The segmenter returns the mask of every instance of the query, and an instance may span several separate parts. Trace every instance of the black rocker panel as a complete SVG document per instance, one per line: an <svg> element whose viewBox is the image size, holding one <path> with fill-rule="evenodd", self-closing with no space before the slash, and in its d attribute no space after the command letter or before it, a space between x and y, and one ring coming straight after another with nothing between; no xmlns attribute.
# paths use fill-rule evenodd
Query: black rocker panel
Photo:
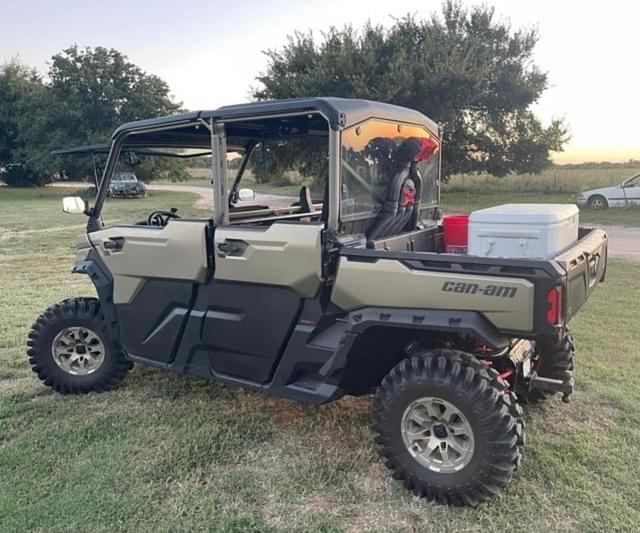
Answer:
<svg viewBox="0 0 640 533"><path fill-rule="evenodd" d="M215 280L199 288L193 316L203 316L201 339L201 345L209 354L210 366L215 373L262 383L270 379L275 365L284 348L298 316L303 300L287 287L229 282Z"/></svg>
<svg viewBox="0 0 640 533"><path fill-rule="evenodd" d="M166 280L147 280L132 302L128 304L119 304L115 305L120 333L120 338L122 345L128 354L162 363L170 363L180 338L182 328L191 304L194 284L187 281Z"/></svg>

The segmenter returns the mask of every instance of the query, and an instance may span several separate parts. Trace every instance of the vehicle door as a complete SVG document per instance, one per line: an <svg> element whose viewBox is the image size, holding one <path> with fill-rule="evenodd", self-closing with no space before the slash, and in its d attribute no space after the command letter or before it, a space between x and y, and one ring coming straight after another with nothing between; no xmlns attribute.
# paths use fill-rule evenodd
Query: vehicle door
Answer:
<svg viewBox="0 0 640 533"><path fill-rule="evenodd" d="M320 222L301 222L295 221L277 221L267 226L224 225L215 229L213 241L215 269L213 279L199 288L194 313L204 316L200 342L208 353L210 367L216 374L263 383L269 380L288 337L297 321L304 299L316 297L322 282L322 251L321 236L324 224Z"/></svg>
<svg viewBox="0 0 640 533"><path fill-rule="evenodd" d="M264 214L245 210L246 206L234 206L235 216L221 217L213 231L212 243L213 275L206 284L200 285L191 316L201 320L198 345L192 350L200 368L205 360L209 371L221 378L239 379L261 384L269 381L299 317L305 301L318 296L322 283L322 236L325 225L320 202L303 207L302 199L306 186L300 189L300 200L268 197L259 202L267 204ZM263 137L240 166L255 176L260 174L265 183L272 183L281 177L282 168L288 168L294 154L304 153L305 161L326 161L329 148L327 121L320 116L304 114L297 117L262 118L225 126L230 145L238 138L245 139L248 132ZM319 192L328 182L328 165L308 166L297 165L296 176L303 183L315 178ZM232 160L227 150L227 165Z"/></svg>
<svg viewBox="0 0 640 533"><path fill-rule="evenodd" d="M640 174L629 179L623 183L623 188L624 194L626 201L627 206L640 206Z"/></svg>
<svg viewBox="0 0 640 533"><path fill-rule="evenodd" d="M90 233L89 238L94 250L100 257L102 265L110 279L112 294L122 345L130 356L160 363L169 363L175 353L183 326L192 304L196 286L207 281L210 270L207 237L210 233L208 221L184 220L172 220L165 226L117 225Z"/></svg>

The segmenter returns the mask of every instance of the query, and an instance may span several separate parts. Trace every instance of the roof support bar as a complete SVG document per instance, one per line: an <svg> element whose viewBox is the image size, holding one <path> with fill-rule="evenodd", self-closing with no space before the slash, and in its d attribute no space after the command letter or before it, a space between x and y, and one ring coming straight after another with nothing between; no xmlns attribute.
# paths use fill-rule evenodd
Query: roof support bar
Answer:
<svg viewBox="0 0 640 533"><path fill-rule="evenodd" d="M329 206L327 226L329 230L337 232L339 228L339 208L341 199L340 186L340 160L341 156L340 135L340 131L329 128Z"/></svg>
<svg viewBox="0 0 640 533"><path fill-rule="evenodd" d="M209 126L211 133L211 152L212 156L211 160L212 170L214 213L213 217L214 221L217 226L228 224L229 220L228 193L227 173L226 150L226 137L223 123L215 123L211 118Z"/></svg>

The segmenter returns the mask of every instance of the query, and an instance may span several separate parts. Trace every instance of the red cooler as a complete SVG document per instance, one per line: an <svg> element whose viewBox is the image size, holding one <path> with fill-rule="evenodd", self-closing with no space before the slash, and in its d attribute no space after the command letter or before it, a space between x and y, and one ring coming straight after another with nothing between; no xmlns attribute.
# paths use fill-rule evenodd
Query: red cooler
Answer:
<svg viewBox="0 0 640 533"><path fill-rule="evenodd" d="M468 248L468 237L469 215L448 215L443 217L444 242L445 252L448 253L466 255Z"/></svg>

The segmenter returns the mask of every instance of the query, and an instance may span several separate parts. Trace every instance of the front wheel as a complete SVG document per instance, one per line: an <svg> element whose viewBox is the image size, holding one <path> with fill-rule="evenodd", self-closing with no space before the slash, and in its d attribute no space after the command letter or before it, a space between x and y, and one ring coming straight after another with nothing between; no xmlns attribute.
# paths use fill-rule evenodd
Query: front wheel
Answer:
<svg viewBox="0 0 640 533"><path fill-rule="evenodd" d="M603 210L608 208L608 204L607 200L604 196L600 195L595 195L589 198L588 204L590 209L597 210Z"/></svg>
<svg viewBox="0 0 640 533"><path fill-rule="evenodd" d="M475 506L497 495L510 481L522 458L524 442L524 426L521 409L516 399L495 371L488 369L473 356L459 351L443 349L423 352L402 361L385 377L376 393L372 408L372 426L377 435L376 440L387 467L392 470L395 478L403 480L405 486L417 495L446 504Z"/></svg>
<svg viewBox="0 0 640 533"><path fill-rule="evenodd" d="M116 388L133 365L123 355L119 347L113 340L101 311L100 304L95 298L74 298L62 302L51 307L38 317L29 333L27 343L29 360L33 370L44 383L62 394L81 394L93 391L100 392Z"/></svg>

